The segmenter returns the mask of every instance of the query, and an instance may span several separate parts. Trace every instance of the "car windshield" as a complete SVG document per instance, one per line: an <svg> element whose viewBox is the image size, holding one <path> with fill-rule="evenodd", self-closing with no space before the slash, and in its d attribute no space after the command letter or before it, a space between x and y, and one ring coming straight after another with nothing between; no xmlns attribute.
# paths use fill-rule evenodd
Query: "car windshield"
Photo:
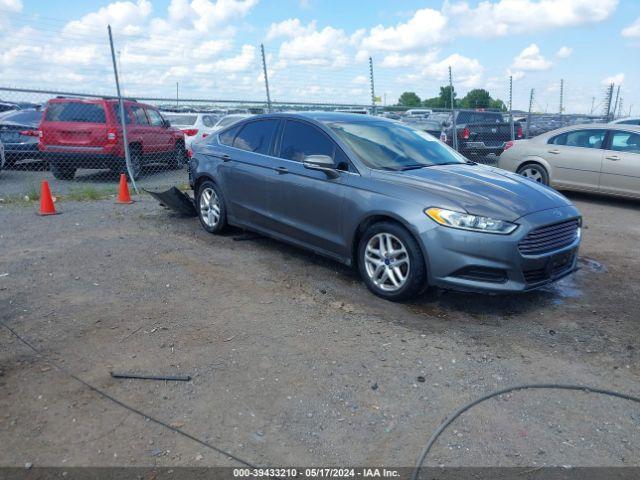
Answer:
<svg viewBox="0 0 640 480"><path fill-rule="evenodd" d="M163 113L164 118L168 120L172 126L190 126L195 125L197 119L197 115L175 115Z"/></svg>
<svg viewBox="0 0 640 480"><path fill-rule="evenodd" d="M463 164L468 162L465 158L447 147L441 142L430 135L411 126L388 122L337 122L329 125L332 130L344 141L363 163L371 168L387 170L405 170L447 164Z"/></svg>

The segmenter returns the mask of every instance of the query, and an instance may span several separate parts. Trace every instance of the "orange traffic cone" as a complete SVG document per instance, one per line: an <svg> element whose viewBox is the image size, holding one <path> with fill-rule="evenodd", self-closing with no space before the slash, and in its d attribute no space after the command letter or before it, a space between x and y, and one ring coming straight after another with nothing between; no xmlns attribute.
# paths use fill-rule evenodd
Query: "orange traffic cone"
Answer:
<svg viewBox="0 0 640 480"><path fill-rule="evenodd" d="M48 182L45 180L43 180L41 186L40 204L40 208L39 215L43 216L50 215L54 215L58 214L55 208L53 198L51 194Z"/></svg>
<svg viewBox="0 0 640 480"><path fill-rule="evenodd" d="M120 179L119 190L117 199L117 203L124 204L130 204L134 202L131 199L128 187L127 179L125 174L121 174Z"/></svg>

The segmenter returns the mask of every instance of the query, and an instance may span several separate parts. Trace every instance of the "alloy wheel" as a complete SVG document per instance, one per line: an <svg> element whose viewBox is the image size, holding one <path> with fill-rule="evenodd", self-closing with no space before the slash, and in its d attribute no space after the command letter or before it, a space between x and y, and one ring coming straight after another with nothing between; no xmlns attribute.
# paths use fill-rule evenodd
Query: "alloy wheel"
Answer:
<svg viewBox="0 0 640 480"><path fill-rule="evenodd" d="M534 181L540 183L544 183L544 177L540 171L540 170L535 167L527 167L520 172L521 175Z"/></svg>
<svg viewBox="0 0 640 480"><path fill-rule="evenodd" d="M212 188L208 187L201 192L199 203L201 217L206 226L210 228L215 228L220 220L220 204L218 196Z"/></svg>
<svg viewBox="0 0 640 480"><path fill-rule="evenodd" d="M371 281L380 289L389 292L393 292L402 288L407 281L410 271L410 261L407 249L399 238L389 233L382 232L371 237L367 243L364 254L365 270Z"/></svg>

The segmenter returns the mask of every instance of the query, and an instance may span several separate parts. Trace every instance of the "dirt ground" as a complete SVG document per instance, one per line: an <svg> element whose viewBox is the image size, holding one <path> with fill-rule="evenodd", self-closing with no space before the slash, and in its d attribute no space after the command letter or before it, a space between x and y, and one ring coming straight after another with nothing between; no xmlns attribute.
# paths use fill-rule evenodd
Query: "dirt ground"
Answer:
<svg viewBox="0 0 640 480"><path fill-rule="evenodd" d="M265 238L236 242L237 231L219 237L206 234L196 220L173 215L144 195L132 206L115 205L112 199L92 202L60 202L61 216L40 218L31 206L0 204L0 320L75 374L118 399L254 464L278 466L372 465L412 466L433 429L455 408L494 389L530 382L580 383L639 395L640 203L571 194L585 216L581 271L559 284L533 294L501 297L435 291L411 303L393 304L372 296L349 268ZM0 466L115 466L239 465L233 460L128 411L93 392L30 351L4 328L0 328ZM426 463L430 465L481 466L486 465L535 466L548 465L613 466L640 465L640 406L626 401L579 392L518 392L487 402L464 414L439 440ZM191 374L191 382L162 382L112 379L110 370Z"/></svg>

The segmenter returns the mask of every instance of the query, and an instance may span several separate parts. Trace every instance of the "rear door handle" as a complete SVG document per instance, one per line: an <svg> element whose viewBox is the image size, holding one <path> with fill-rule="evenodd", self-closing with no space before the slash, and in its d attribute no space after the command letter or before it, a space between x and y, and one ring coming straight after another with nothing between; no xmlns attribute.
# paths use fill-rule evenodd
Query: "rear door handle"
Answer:
<svg viewBox="0 0 640 480"><path fill-rule="evenodd" d="M612 156L606 156L605 158L609 160L616 161L620 160L620 157L615 155L610 155Z"/></svg>
<svg viewBox="0 0 640 480"><path fill-rule="evenodd" d="M289 173L288 169L285 167L278 167L274 170L276 170L278 174L285 174Z"/></svg>
<svg viewBox="0 0 640 480"><path fill-rule="evenodd" d="M231 156L227 154L223 154L219 156L224 162L228 162L228 161L232 160Z"/></svg>
<svg viewBox="0 0 640 480"><path fill-rule="evenodd" d="M559 150L555 149L553 150L549 150L548 152L552 154L559 154L560 152Z"/></svg>

